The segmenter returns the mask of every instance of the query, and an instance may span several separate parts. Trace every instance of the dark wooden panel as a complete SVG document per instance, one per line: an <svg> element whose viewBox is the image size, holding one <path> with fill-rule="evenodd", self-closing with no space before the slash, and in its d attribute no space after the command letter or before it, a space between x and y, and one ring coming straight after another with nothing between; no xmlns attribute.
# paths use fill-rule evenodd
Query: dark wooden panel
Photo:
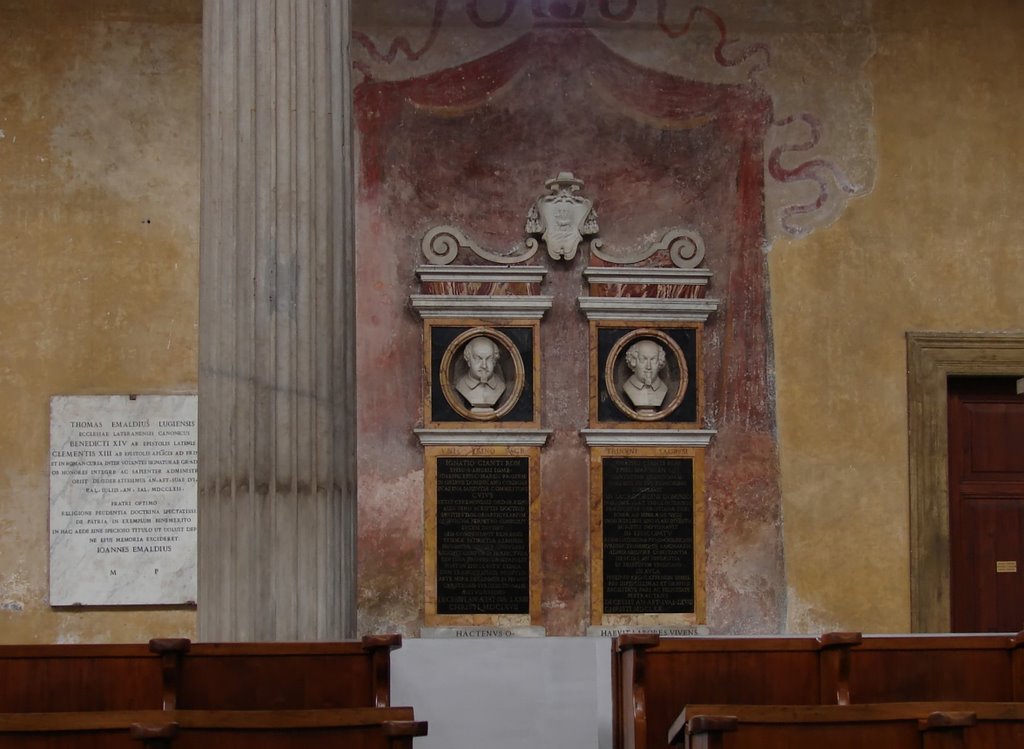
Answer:
<svg viewBox="0 0 1024 749"><path fill-rule="evenodd" d="M1017 631L1024 627L1024 448L1024 397L1016 394L1015 379L1004 377L951 378L948 383L949 507L951 624L953 631Z"/></svg>
<svg viewBox="0 0 1024 749"><path fill-rule="evenodd" d="M59 712L180 708L209 709L278 709L364 707L386 707L390 701L390 652L401 645L400 635L367 636L360 642L322 643L225 643L192 645L186 640L155 640L149 645L102 645L0 646L0 712Z"/></svg>
<svg viewBox="0 0 1024 749"><path fill-rule="evenodd" d="M618 715L615 735L625 749L662 749L667 746L667 731L683 706L694 703L815 704L820 700L819 641L813 637L743 638L680 638L636 637L627 635L617 639L613 646L620 654L617 670L621 682L612 695L618 694L622 704L612 706Z"/></svg>
<svg viewBox="0 0 1024 749"><path fill-rule="evenodd" d="M299 747L343 746L349 749L401 749L409 747L414 736L426 735L426 723L413 721L413 710L409 707L363 708L332 710L238 711L103 711L32 714L0 714L0 747L30 747L34 749L65 749L82 747L100 749L135 749L163 747L170 749L201 747L230 749L236 747L249 749Z"/></svg>
<svg viewBox="0 0 1024 749"><path fill-rule="evenodd" d="M180 664L177 708L184 709L229 710L271 710L313 708L384 707L389 703L389 651L400 644L400 637L369 638L369 642L325 643L242 643L194 644Z"/></svg>
<svg viewBox="0 0 1024 749"><path fill-rule="evenodd" d="M1024 629L1024 500L1017 498L979 496L961 491L959 499L958 530L961 546L953 555L952 582L957 592L953 608L953 628L958 631L998 632Z"/></svg>
<svg viewBox="0 0 1024 749"><path fill-rule="evenodd" d="M158 709L162 707L162 673L160 656L150 651L146 645L51 645L47 646L0 646L0 712L34 712L133 709Z"/></svg>
<svg viewBox="0 0 1024 749"><path fill-rule="evenodd" d="M1024 635L895 635L863 637L857 633L832 633L816 638L660 638L656 635L625 635L613 642L613 737L616 749L662 749L665 745L665 729L684 706L697 703L713 702L756 705L817 704L925 701L970 701L996 705L1024 697Z"/></svg>
<svg viewBox="0 0 1024 749"><path fill-rule="evenodd" d="M1021 442L1007 437L1024 435L1024 409L1014 408L1014 399L1009 401L981 402L965 402L967 429L973 439L969 463L966 467L965 477L969 479L984 477L994 480L1018 481L1024 472L1024 453Z"/></svg>
<svg viewBox="0 0 1024 749"><path fill-rule="evenodd" d="M849 649L850 666L849 689L851 703L865 703L891 701L942 700L1009 701L1014 699L1011 641L1009 636L895 636L865 636L860 644Z"/></svg>
<svg viewBox="0 0 1024 749"><path fill-rule="evenodd" d="M979 721L977 725L964 732L964 737L963 749L1018 749L1024 746L1024 719L1016 720L993 720ZM926 749L932 749L926 745Z"/></svg>
<svg viewBox="0 0 1024 749"><path fill-rule="evenodd" d="M169 722L177 724L177 733L168 749L304 749L316 747L344 747L348 749L398 749L411 746L412 737L427 734L426 722L413 722L413 710L408 706L382 709L365 708L329 710L237 711L176 711L168 715Z"/></svg>
<svg viewBox="0 0 1024 749"><path fill-rule="evenodd" d="M158 710L106 711L95 710L82 712L0 713L0 748L24 749L143 749L143 745L131 738L130 727L134 721L157 722L163 720L166 713Z"/></svg>
<svg viewBox="0 0 1024 749"><path fill-rule="evenodd" d="M898 749L913 747L924 749L1008 749L1019 746L1020 731L1024 726L1024 705L1019 703L935 702L908 702L842 706L765 706L729 704L688 706L672 726L670 738L680 746L688 733L693 749L716 747L720 749L843 749L847 747Z"/></svg>

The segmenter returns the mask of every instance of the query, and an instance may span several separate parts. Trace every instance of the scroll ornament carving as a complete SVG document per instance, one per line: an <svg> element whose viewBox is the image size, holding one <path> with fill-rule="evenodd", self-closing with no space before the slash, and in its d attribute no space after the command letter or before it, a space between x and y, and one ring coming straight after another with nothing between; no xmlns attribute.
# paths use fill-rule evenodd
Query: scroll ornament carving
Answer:
<svg viewBox="0 0 1024 749"><path fill-rule="evenodd" d="M448 265L456 259L461 249L467 249L483 259L499 264L517 264L528 260L536 253L537 243L527 243L527 251L522 253L502 255L490 251L478 245L459 229L449 225L439 225L428 230L421 241L421 249L428 262L433 265Z"/></svg>
<svg viewBox="0 0 1024 749"><path fill-rule="evenodd" d="M591 252L600 259L617 264L633 264L641 262L660 252L668 251L670 259L675 266L686 269L698 268L705 256L705 244L700 234L693 230L677 227L666 231L659 241L650 243L638 252L631 254L612 254L604 251L602 243L596 239L591 243Z"/></svg>
<svg viewBox="0 0 1024 749"><path fill-rule="evenodd" d="M665 231L659 240L649 242L641 250L608 252L597 235L599 229L592 201L578 194L585 183L570 172L564 171L544 183L551 193L537 198L528 212L525 229L528 235L523 252L515 250L502 254L481 247L456 226L440 225L428 229L421 241L421 250L428 263L439 266L453 264L461 251L466 250L491 263L509 265L521 263L532 258L543 240L551 258L557 260L573 260L581 243L586 237L592 237L589 250L597 258L618 265L637 264L660 253L667 253L673 265L684 270L698 268L705 258L705 244L700 234L691 228L675 227Z"/></svg>
<svg viewBox="0 0 1024 749"><path fill-rule="evenodd" d="M539 197L531 207L526 220L526 233L532 235L540 234L552 259L572 260L576 254L580 243L585 236L595 235L599 231L596 214L591 200L577 194L585 184L570 172L560 172L557 177L547 180L544 185L550 190L550 194ZM527 240L527 248L535 249L539 243L532 237Z"/></svg>

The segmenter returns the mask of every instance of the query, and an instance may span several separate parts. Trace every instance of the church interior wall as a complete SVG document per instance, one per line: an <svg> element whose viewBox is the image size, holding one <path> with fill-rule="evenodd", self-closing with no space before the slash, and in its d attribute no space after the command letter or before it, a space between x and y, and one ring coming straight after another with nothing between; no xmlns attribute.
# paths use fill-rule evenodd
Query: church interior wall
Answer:
<svg viewBox="0 0 1024 749"><path fill-rule="evenodd" d="M968 7L945 3L874 4L872 22L878 46L866 69L872 80L878 173L873 192L851 202L840 221L803 239L778 242L770 254L777 375L788 595L788 629L800 632L835 630L909 631L911 619L908 486L906 331L994 332L1022 330L1020 285L1022 275L1020 190L1024 167L1010 155L1022 149L1019 48L1014 35L1024 21L1021 6L997 1Z"/></svg>
<svg viewBox="0 0 1024 749"><path fill-rule="evenodd" d="M1020 47L1015 35L1024 22L1020 4L996 0L973 6L918 1L898 4L831 3L818 15L796 1L776 4L784 24L765 11L745 18L727 4L715 5L735 36L774 47L778 64L764 84L778 110L791 106L802 76L835 74L838 93L818 90L803 106L829 124L814 157L844 170L850 190L833 181L821 220L784 210L814 200L814 180L774 186L769 173L764 208L780 496L778 517L769 523L782 541L767 561L784 569L783 613L774 626L794 632L833 630L906 631L910 626L909 522L907 465L906 331L1021 331L1021 161ZM47 604L48 402L56 394L194 392L196 385L201 2L89 2L0 2L0 279L0 625L1 642L140 641L156 635L193 636L196 618L190 609L54 611ZM361 416L360 465L394 460L386 481L366 471L359 487L368 511L361 514L361 630L415 632L422 614L422 478L418 444L366 412ZM413 277L396 271L359 288L382 318L361 321L364 336L387 329L389 319L416 326L405 305ZM388 387L418 387L416 358L360 360L360 388L372 403L388 402ZM464 23L447 58L419 63L399 60L397 78L408 78L496 46ZM383 41L393 31L371 15L361 22ZM405 274L419 248L395 245ZM581 607L575 602L558 627L577 629ZM403 368L392 382L380 377L380 365ZM781 163L788 170L807 160L790 151ZM664 67L673 60L653 52L642 61Z"/></svg>
<svg viewBox="0 0 1024 749"><path fill-rule="evenodd" d="M156 636L191 636L195 628L193 608L53 610L48 604L49 400L52 395L195 392L197 380L200 62L201 2L0 2L0 254L4 268L0 282L0 510L0 642L132 642Z"/></svg>

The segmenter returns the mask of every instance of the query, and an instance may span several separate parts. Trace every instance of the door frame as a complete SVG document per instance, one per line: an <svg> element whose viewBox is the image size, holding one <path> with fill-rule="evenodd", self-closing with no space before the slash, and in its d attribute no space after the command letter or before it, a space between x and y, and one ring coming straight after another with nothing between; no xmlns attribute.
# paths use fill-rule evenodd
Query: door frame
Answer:
<svg viewBox="0 0 1024 749"><path fill-rule="evenodd" d="M913 632L947 632L950 628L950 549L948 493L947 377L951 375L1003 375L1024 376L1024 333L957 333L907 332L909 469L911 598L911 624Z"/></svg>

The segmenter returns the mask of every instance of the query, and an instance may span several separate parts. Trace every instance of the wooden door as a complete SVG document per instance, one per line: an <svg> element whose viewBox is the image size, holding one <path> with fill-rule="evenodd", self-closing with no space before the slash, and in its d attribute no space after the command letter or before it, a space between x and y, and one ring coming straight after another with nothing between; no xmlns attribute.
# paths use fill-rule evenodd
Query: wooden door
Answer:
<svg viewBox="0 0 1024 749"><path fill-rule="evenodd" d="M953 631L1018 631L1024 629L1024 396L1016 394L1016 377L949 377L948 384L949 495L951 580L951 622Z"/></svg>

